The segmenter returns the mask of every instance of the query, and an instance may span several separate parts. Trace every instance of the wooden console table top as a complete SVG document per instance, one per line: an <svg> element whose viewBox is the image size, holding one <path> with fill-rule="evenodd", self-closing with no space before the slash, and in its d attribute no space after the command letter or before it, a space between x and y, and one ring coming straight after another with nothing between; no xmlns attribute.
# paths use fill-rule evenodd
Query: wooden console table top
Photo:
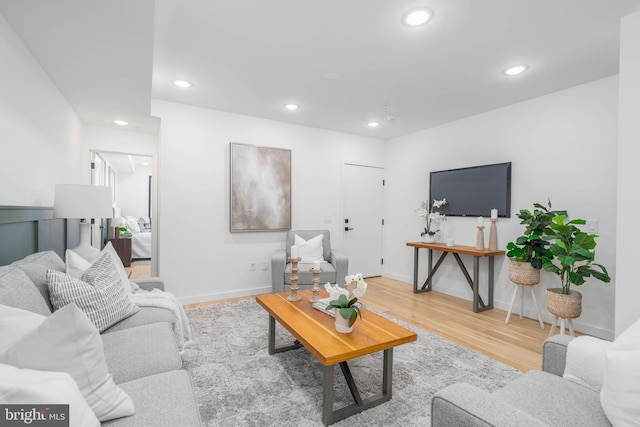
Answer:
<svg viewBox="0 0 640 427"><path fill-rule="evenodd" d="M480 257L486 257L491 256L504 255L506 251L500 250L491 250L487 249L479 250L472 246L458 245L448 246L444 243L433 243L413 242L409 242L405 245L412 247L437 250L444 252L450 252Z"/></svg>

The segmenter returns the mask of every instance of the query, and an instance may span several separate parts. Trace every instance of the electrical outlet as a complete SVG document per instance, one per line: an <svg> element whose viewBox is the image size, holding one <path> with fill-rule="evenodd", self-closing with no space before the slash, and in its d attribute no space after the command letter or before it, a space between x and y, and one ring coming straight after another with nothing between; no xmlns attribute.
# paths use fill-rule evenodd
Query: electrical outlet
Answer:
<svg viewBox="0 0 640 427"><path fill-rule="evenodd" d="M255 271L256 266L255 262L250 262L250 269L251 271Z"/></svg>
<svg viewBox="0 0 640 427"><path fill-rule="evenodd" d="M263 259L262 264L262 269L263 271L267 271L268 269L268 265L267 261L264 261Z"/></svg>
<svg viewBox="0 0 640 427"><path fill-rule="evenodd" d="M587 232L592 233L597 233L598 231L598 222L599 221L590 219L591 220L586 220L586 226Z"/></svg>

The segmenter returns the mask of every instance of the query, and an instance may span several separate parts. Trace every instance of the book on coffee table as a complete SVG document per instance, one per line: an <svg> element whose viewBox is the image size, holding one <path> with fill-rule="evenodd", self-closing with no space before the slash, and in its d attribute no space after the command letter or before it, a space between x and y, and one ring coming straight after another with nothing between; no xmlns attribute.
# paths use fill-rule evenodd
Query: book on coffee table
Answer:
<svg viewBox="0 0 640 427"><path fill-rule="evenodd" d="M312 304L313 308L314 308L323 312L328 315L332 316L336 316L335 315L333 311L334 310L328 311L326 309L329 305L331 298L324 298L317 301Z"/></svg>

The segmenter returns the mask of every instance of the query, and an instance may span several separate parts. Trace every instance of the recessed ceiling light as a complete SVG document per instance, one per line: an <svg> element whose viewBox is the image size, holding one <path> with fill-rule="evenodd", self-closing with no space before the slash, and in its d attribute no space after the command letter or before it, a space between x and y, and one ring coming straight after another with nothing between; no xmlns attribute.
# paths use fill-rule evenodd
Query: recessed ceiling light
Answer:
<svg viewBox="0 0 640 427"><path fill-rule="evenodd" d="M129 123L127 121L121 120L114 120L114 123L120 126L127 126Z"/></svg>
<svg viewBox="0 0 640 427"><path fill-rule="evenodd" d="M432 18L434 14L432 10L428 8L417 8L407 11L402 17L402 22L406 25L412 27L418 26L422 25L426 23Z"/></svg>
<svg viewBox="0 0 640 427"><path fill-rule="evenodd" d="M380 124L379 122L375 121L370 121L368 124L369 127L374 128L378 127Z"/></svg>
<svg viewBox="0 0 640 427"><path fill-rule="evenodd" d="M193 86L194 85L190 82L185 80L175 80L174 83L177 87L182 88L189 88Z"/></svg>
<svg viewBox="0 0 640 427"><path fill-rule="evenodd" d="M528 69L530 67L526 64L520 64L518 65L513 66L506 68L503 72L504 74L510 76L514 76L520 74Z"/></svg>
<svg viewBox="0 0 640 427"><path fill-rule="evenodd" d="M285 109L286 109L290 111L295 111L299 109L300 107L299 105L291 103L284 105Z"/></svg>

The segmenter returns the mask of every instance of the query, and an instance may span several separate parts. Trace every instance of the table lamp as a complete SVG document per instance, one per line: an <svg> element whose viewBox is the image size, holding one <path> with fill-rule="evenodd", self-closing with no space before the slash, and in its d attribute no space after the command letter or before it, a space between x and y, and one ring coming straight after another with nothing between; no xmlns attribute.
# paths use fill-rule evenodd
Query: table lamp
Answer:
<svg viewBox="0 0 640 427"><path fill-rule="evenodd" d="M54 217L58 218L77 219L81 219L80 228L80 242L78 246L72 250L87 260L91 260L98 256L101 251L91 246L91 226L90 219L97 218L109 218L113 217L113 200L111 187L70 184L56 184L55 188L54 207Z"/></svg>

